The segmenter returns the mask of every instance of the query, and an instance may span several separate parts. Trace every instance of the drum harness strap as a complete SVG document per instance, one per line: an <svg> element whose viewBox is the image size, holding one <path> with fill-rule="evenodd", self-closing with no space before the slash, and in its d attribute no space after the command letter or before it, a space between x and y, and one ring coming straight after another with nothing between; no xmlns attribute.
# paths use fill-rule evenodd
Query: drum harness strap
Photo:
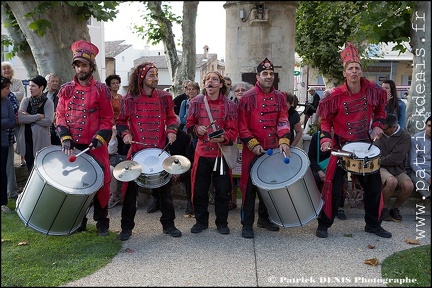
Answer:
<svg viewBox="0 0 432 288"><path fill-rule="evenodd" d="M217 131L215 124L214 125L215 121L213 119L206 96L204 96L204 101L211 125L214 131ZM221 152L220 163L220 175L223 175L223 160L222 158L223 156ZM213 171L217 171L217 163L218 158L217 156L214 166ZM218 144L220 150L220 145L218 142Z"/></svg>

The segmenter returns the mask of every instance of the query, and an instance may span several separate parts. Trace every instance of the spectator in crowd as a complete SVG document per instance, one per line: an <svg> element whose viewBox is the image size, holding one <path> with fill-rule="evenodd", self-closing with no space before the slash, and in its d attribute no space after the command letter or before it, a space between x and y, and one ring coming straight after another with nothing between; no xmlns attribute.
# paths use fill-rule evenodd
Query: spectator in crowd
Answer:
<svg viewBox="0 0 432 288"><path fill-rule="evenodd" d="M308 90L309 95L309 99L305 102L311 102L311 105L313 106L308 106L304 108L306 109L304 112L304 118L303 129L306 129L306 125L308 121L312 116L313 114L317 112L318 107L320 99L320 96L315 92L315 88L311 87Z"/></svg>
<svg viewBox="0 0 432 288"><path fill-rule="evenodd" d="M3 77L8 78L11 82L10 88L10 92L14 94L18 101L18 104L20 104L25 95L25 88L21 80L14 77L14 70L12 64L9 62L4 61L1 64L2 71L1 74ZM20 156L20 160L21 160L20 166L23 167L25 166L25 162L24 155L20 153L17 148L17 152ZM15 130L15 134L18 139L18 135L20 126L18 122L16 122Z"/></svg>
<svg viewBox="0 0 432 288"><path fill-rule="evenodd" d="M382 84L382 87L386 90L387 94L387 99L386 112L389 113L397 115L398 123L400 125L401 129L405 130L406 128L406 106L404 102L398 97L395 82L392 80L384 80Z"/></svg>
<svg viewBox="0 0 432 288"><path fill-rule="evenodd" d="M54 104L54 110L55 112L58 104L58 93L60 81L60 77L53 73L49 73L45 78L47 81L47 86L45 91L44 94L47 98L52 100ZM60 139L56 132L55 126L56 118L54 113L54 119L53 123L50 127L51 141L51 145L61 145Z"/></svg>
<svg viewBox="0 0 432 288"><path fill-rule="evenodd" d="M52 100L47 98L43 93L44 90L47 86L47 80L42 76L39 75L32 79L31 78L29 85L30 97L25 97L21 102L18 114L18 120L21 126L19 131L17 144L18 146L18 150L24 155L28 171L31 172L37 152L43 148L51 145L51 137L50 128L54 119L54 104Z"/></svg>
<svg viewBox="0 0 432 288"><path fill-rule="evenodd" d="M234 96L233 100L237 105L244 94L247 91L253 87L254 86L249 83L245 82L241 81L243 82L239 82L234 85L232 90L234 91Z"/></svg>
<svg viewBox="0 0 432 288"><path fill-rule="evenodd" d="M193 81L189 81L186 88L188 99L183 100L181 104L179 115L180 121L180 126L182 127L181 131L182 130L186 131L186 120L188 116L188 113L190 100L194 98L199 94L200 90L199 84ZM194 141L194 145L196 145L196 141Z"/></svg>
<svg viewBox="0 0 432 288"><path fill-rule="evenodd" d="M224 76L225 83L227 87L227 90L224 96L228 97L230 100L234 101L235 96L234 95L232 87L232 81L230 77L226 76Z"/></svg>
<svg viewBox="0 0 432 288"><path fill-rule="evenodd" d="M120 112L120 107L123 96L120 94L118 92L120 88L121 80L120 76L115 74L113 74L108 76L105 80L105 84L110 88L111 96L111 102L114 114L114 122L117 119ZM124 144L124 143L119 135L115 135L117 136L117 155L126 155L130 147L130 145L128 145Z"/></svg>
<svg viewBox="0 0 432 288"><path fill-rule="evenodd" d="M184 80L182 84L183 93L179 95L176 96L173 101L174 103L174 111L176 115L179 115L182 101L188 99L187 90L188 85L191 80ZM182 125L178 128L183 129Z"/></svg>
<svg viewBox="0 0 432 288"><path fill-rule="evenodd" d="M303 131L300 120L300 116L296 109L298 103L298 99L297 96L296 96L291 93L287 92L286 95L287 104L288 108L288 118L290 125L291 136L290 139L291 146L295 147L302 138Z"/></svg>
<svg viewBox="0 0 432 288"><path fill-rule="evenodd" d="M16 132L15 125L14 128L6 129L8 137L9 143L10 143L9 148L6 170L7 176L7 194L9 198L13 199L17 199L18 195L20 192L17 183L14 159L14 145L16 142L16 135L15 130ZM14 93L10 92L9 91L8 98L12 104L17 120L17 115L19 107L18 101Z"/></svg>
<svg viewBox="0 0 432 288"><path fill-rule="evenodd" d="M10 79L2 76L1 79L1 181L1 211L7 213L11 212L10 208L7 206L8 202L7 187L7 177L6 168L10 144L7 133L7 129L12 129L15 125L15 120L16 118L11 101L9 101L8 96L10 92L10 87L11 83Z"/></svg>
<svg viewBox="0 0 432 288"><path fill-rule="evenodd" d="M380 161L380 167L381 181L383 186L382 191L384 207L381 213L381 219L384 221L390 221L393 219L400 222L402 219L399 209L406 201L412 193L414 186L410 178L407 174L405 168L406 157L408 156L410 150L411 140L410 134L401 128L398 122L397 116L395 114L387 113L383 128L384 133L383 136L375 141L375 145L380 149L381 156ZM400 189L395 202L389 210L389 200L394 194L397 187Z"/></svg>

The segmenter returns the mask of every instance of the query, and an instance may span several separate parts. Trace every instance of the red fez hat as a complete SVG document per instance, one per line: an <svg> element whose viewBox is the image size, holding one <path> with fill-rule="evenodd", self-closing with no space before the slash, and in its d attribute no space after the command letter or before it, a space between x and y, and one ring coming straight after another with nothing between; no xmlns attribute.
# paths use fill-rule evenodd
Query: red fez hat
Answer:
<svg viewBox="0 0 432 288"><path fill-rule="evenodd" d="M88 63L95 64L95 58L99 51L99 50L95 45L90 42L84 40L81 40L74 42L71 47L71 49L73 53L73 58L72 63L73 63L78 60L81 61L87 61Z"/></svg>
<svg viewBox="0 0 432 288"><path fill-rule="evenodd" d="M341 51L340 56L344 67L348 64L353 62L361 64L357 49L356 49L352 43L348 42L346 48Z"/></svg>
<svg viewBox="0 0 432 288"><path fill-rule="evenodd" d="M258 75L261 71L266 70L270 70L274 71L274 67L272 62L269 59L265 58L265 60L264 60L258 65L257 70Z"/></svg>

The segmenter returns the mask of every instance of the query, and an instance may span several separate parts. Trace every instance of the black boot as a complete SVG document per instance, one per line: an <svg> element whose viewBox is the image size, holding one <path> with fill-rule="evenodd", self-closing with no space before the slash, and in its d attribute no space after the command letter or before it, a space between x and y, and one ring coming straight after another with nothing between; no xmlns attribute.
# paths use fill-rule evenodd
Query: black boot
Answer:
<svg viewBox="0 0 432 288"><path fill-rule="evenodd" d="M150 206L148 207L147 212L148 213L154 213L160 210L160 205L159 200L158 198L153 196L153 200Z"/></svg>

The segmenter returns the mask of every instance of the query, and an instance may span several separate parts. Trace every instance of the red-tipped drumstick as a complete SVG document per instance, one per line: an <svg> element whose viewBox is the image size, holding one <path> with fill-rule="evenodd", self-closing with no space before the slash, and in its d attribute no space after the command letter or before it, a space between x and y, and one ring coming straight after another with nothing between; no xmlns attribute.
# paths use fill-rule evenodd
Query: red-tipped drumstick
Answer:
<svg viewBox="0 0 432 288"><path fill-rule="evenodd" d="M84 153L85 153L90 149L92 145L90 145L90 146L76 155L71 155L69 158L69 162L75 162L76 158Z"/></svg>

